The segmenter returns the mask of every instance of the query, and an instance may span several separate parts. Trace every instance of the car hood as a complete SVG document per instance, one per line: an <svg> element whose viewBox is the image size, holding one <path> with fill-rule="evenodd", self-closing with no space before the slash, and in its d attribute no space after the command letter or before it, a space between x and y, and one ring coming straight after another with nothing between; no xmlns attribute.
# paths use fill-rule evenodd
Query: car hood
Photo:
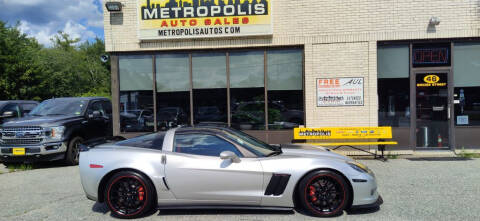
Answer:
<svg viewBox="0 0 480 221"><path fill-rule="evenodd" d="M288 157L306 157L315 158L322 157L335 159L345 161L352 161L352 159L346 156L333 152L328 149L324 147L301 144L303 145L288 144L290 145L282 145L283 156Z"/></svg>
<svg viewBox="0 0 480 221"><path fill-rule="evenodd" d="M7 122L2 125L4 127L10 127L29 126L47 126L60 125L69 122L82 119L82 117L78 116L29 116L25 117L13 120Z"/></svg>

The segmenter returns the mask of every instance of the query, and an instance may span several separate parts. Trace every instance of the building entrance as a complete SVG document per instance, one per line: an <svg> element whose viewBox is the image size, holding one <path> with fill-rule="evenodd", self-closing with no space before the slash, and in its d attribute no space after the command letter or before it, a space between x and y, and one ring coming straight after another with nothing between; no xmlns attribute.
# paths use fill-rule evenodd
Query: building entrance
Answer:
<svg viewBox="0 0 480 221"><path fill-rule="evenodd" d="M425 72L416 72L416 99L415 103L416 111L416 144L417 148L439 149L448 149L450 145L450 126L451 114L449 86L448 82L449 76L449 72Z"/></svg>

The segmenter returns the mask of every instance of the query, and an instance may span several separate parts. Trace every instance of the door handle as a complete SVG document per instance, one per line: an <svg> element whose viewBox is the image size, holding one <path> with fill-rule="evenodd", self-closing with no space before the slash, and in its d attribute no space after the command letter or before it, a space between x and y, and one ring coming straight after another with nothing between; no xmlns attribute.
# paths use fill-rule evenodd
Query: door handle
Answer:
<svg viewBox="0 0 480 221"><path fill-rule="evenodd" d="M161 163L165 165L166 163L166 156L164 155L162 155L161 159Z"/></svg>

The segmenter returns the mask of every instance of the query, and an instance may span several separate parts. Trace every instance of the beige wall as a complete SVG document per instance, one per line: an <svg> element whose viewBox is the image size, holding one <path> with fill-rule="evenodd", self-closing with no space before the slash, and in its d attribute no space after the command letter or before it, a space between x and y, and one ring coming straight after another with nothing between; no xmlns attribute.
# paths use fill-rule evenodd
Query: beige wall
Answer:
<svg viewBox="0 0 480 221"><path fill-rule="evenodd" d="M177 50L213 48L226 48L301 45L305 46L305 67L306 121L308 127L327 126L377 126L377 88L376 51L377 41L417 39L480 37L480 1L476 0L359 0L273 0L273 22L274 32L273 36L267 37L200 40L150 41L139 41L137 37L137 11L136 0L119 0L124 4L123 18L112 20L109 12L104 9L104 18L106 49L111 52ZM365 77L365 107L346 107L336 108L316 107L316 91L315 78L336 77L340 76L357 77ZM428 21L434 15L442 21L435 29L428 28Z"/></svg>

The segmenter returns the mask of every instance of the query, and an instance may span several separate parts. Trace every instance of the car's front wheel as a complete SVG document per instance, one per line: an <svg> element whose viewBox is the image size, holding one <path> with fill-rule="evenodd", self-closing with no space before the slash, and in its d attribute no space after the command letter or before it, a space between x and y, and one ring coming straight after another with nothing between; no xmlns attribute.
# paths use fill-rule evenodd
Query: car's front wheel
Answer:
<svg viewBox="0 0 480 221"><path fill-rule="evenodd" d="M155 198L155 194L153 184L146 178L142 175L138 173L130 171L123 171L125 172L120 172L112 176L109 180L105 189L105 198L112 215L119 218L136 218L140 217L152 209L156 201Z"/></svg>
<svg viewBox="0 0 480 221"><path fill-rule="evenodd" d="M65 158L66 163L70 165L78 165L79 161L79 157L80 151L79 145L84 141L82 137L73 137L75 138L71 139L69 143L68 142L67 150Z"/></svg>
<svg viewBox="0 0 480 221"><path fill-rule="evenodd" d="M298 185L297 193L299 194L299 200L303 208L311 215L321 217L326 217L337 216L343 213L343 211L347 206L351 196L345 179L340 175L334 172L326 170L322 170L318 171L314 171L303 178Z"/></svg>

